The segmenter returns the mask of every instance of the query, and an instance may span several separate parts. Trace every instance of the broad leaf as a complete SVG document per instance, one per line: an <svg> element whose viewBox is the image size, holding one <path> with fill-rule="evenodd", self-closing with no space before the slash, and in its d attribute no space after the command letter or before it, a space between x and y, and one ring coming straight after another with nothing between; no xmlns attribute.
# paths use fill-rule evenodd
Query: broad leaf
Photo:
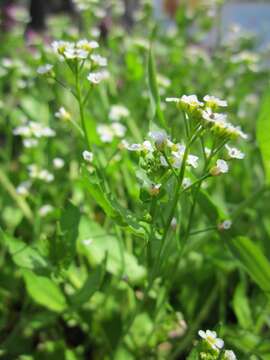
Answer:
<svg viewBox="0 0 270 360"><path fill-rule="evenodd" d="M60 312L64 311L67 307L67 305L65 297L60 289L57 284L52 281L52 280L48 278L43 276L39 276L28 270L24 270L22 271L26 286L27 290L29 294L33 299L37 303L51 310L56 312Z"/></svg>
<svg viewBox="0 0 270 360"><path fill-rule="evenodd" d="M82 181L83 185L90 194L95 200L102 208L106 214L108 216L114 220L118 225L126 227L133 233L140 237L144 237L145 231L143 227L139 223L139 221L134 214L132 214L129 210L122 207L116 199L112 197L112 195L107 193L104 185L100 179L98 178L97 174L90 174L86 168L82 168Z"/></svg>
<svg viewBox="0 0 270 360"><path fill-rule="evenodd" d="M135 282L133 283L141 282L145 276L145 270L142 266L138 264L137 259L131 254L126 252L124 249L120 239L113 235L109 234L98 224L84 217L83 217L80 224L80 229L78 243L79 252L85 255L93 266L100 264L107 255L107 263L106 267L109 272L116 275L126 275L130 282Z"/></svg>
<svg viewBox="0 0 270 360"><path fill-rule="evenodd" d="M35 272L44 273L48 270L49 265L46 259L39 253L38 249L33 246L26 243L18 239L16 239L8 235L1 231L1 237L6 245L14 263L18 266L24 268L35 271Z"/></svg>

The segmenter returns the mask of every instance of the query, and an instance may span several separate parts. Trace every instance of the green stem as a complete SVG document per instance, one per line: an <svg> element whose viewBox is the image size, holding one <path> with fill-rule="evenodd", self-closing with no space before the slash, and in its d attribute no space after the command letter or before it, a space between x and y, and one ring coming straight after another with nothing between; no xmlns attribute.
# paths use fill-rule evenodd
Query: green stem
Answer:
<svg viewBox="0 0 270 360"><path fill-rule="evenodd" d="M34 217L32 212L31 209L28 204L22 197L18 195L15 188L9 179L1 169L0 171L0 183L10 196L16 203L21 210L25 217L29 222L31 224L35 223L34 222Z"/></svg>
<svg viewBox="0 0 270 360"><path fill-rule="evenodd" d="M80 115L81 123L86 141L87 143L88 149L91 149L91 143L89 135L87 130L85 117L84 112L84 107L79 80L79 72L78 67L76 67L75 76L76 96L77 94L76 98L78 102Z"/></svg>

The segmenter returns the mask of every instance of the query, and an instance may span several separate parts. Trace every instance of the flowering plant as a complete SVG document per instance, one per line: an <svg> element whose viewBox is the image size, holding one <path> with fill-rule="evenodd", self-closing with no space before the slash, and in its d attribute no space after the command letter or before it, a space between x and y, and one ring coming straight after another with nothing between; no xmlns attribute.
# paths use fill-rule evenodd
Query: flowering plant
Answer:
<svg viewBox="0 0 270 360"><path fill-rule="evenodd" d="M0 260L3 265L0 286L2 305L0 354L5 358L124 359L178 359L198 360L267 359L269 349L269 292L270 266L268 258L269 213L269 96L267 90L256 125L254 120L259 108L259 97L269 83L258 52L234 30L230 44L221 41L210 53L197 41L206 31L210 13L203 18L204 9L211 9L211 3L203 4L191 14L176 13L175 29L152 32L151 3L144 0L141 11L134 12L139 25L130 34L115 26L106 32L100 18L108 18L99 2L76 0L75 5L81 11L83 36L71 25L65 26L57 16L50 25L50 36L56 39L48 45L38 41L28 50L16 32L5 36L20 44L20 59L4 45L0 52L0 67L3 122L0 128L5 147L2 153L3 167L0 173L2 215ZM119 1L112 1L109 13L112 21L124 14ZM196 33L189 30L189 25L197 22L200 26Z"/></svg>

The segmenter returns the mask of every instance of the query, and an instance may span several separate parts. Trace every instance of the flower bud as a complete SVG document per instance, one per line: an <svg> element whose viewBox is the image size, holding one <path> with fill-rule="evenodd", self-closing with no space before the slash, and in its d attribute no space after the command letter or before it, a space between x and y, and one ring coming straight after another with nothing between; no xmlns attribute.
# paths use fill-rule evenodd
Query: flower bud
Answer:
<svg viewBox="0 0 270 360"><path fill-rule="evenodd" d="M149 194L154 197L155 196L157 196L160 192L160 190L161 184L151 184L150 188L148 190Z"/></svg>

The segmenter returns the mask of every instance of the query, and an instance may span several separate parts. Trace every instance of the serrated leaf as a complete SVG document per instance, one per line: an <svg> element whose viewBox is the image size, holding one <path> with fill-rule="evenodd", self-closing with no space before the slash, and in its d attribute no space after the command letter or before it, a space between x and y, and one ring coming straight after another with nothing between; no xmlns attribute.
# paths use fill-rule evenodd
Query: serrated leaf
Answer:
<svg viewBox="0 0 270 360"><path fill-rule="evenodd" d="M263 98L258 120L257 125L256 134L263 161L265 172L265 180L267 184L270 184L270 92L269 89Z"/></svg>
<svg viewBox="0 0 270 360"><path fill-rule="evenodd" d="M46 277L37 275L31 271L27 270L23 270L22 272L24 280L26 285L27 291L34 301L50 310L57 312L63 312L67 307L66 299L62 292L56 283L55 283L50 279Z"/></svg>
<svg viewBox="0 0 270 360"><path fill-rule="evenodd" d="M270 263L264 255L258 245L253 242L248 238L239 236L235 238L228 242L228 246L241 265L263 291L269 294L270 292Z"/></svg>

